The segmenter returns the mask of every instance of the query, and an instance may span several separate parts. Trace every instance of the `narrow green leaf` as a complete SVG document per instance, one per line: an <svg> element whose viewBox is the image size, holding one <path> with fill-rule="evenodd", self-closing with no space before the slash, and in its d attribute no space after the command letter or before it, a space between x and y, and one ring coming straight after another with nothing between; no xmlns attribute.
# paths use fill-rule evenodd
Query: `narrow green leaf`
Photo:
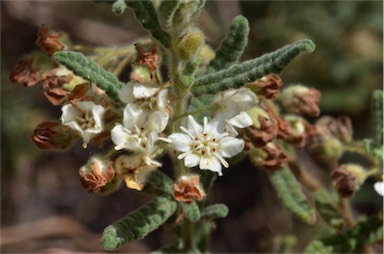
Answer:
<svg viewBox="0 0 384 254"><path fill-rule="evenodd" d="M224 40L221 43L219 48L216 52L215 58L211 61L207 67L206 74L209 74L229 67L237 62L243 53L248 41L249 27L248 21L245 17L240 15L236 17L233 21L228 34Z"/></svg>
<svg viewBox="0 0 384 254"><path fill-rule="evenodd" d="M170 178L159 170L154 170L148 177L145 184L143 191L148 193L162 195L168 195L173 196L173 192L172 188L173 182Z"/></svg>
<svg viewBox="0 0 384 254"><path fill-rule="evenodd" d="M163 29L168 32L172 31L173 25L172 20L175 13L181 2L182 1L176 0L165 0L160 3L158 14L159 18L159 22Z"/></svg>
<svg viewBox="0 0 384 254"><path fill-rule="evenodd" d="M144 238L147 234L156 229L168 219L176 210L176 202L168 198L162 197L158 197L155 199L129 214L125 217L105 228L101 242L102 247L107 250L114 250L132 241Z"/></svg>
<svg viewBox="0 0 384 254"><path fill-rule="evenodd" d="M126 3L134 12L138 21L142 24L141 25L151 33L153 37L157 39L164 47L169 48L170 46L170 38L169 34L162 30L159 23L157 14L155 9L151 0L127 0Z"/></svg>
<svg viewBox="0 0 384 254"><path fill-rule="evenodd" d="M183 251L184 245L183 240L179 238L174 242L173 243L158 250L151 253L152 254L157 254L174 253L182 253Z"/></svg>
<svg viewBox="0 0 384 254"><path fill-rule="evenodd" d="M337 199L336 199L328 192L324 190L319 190L314 193L315 197L315 202L317 210L322 218L331 226L336 229L340 229L344 227L344 220L339 213L336 208Z"/></svg>
<svg viewBox="0 0 384 254"><path fill-rule="evenodd" d="M247 83L260 78L271 73L279 73L297 56L302 52L306 52L310 53L314 51L315 45L311 40L306 39L286 46L271 53L265 54L255 59L247 61L243 63L233 65L230 67L221 71L206 75L196 80L191 90L194 96L199 96L203 94L212 94L232 88L239 88Z"/></svg>
<svg viewBox="0 0 384 254"><path fill-rule="evenodd" d="M303 253L317 253L321 254L340 253L350 253L358 251L364 246L375 242L382 239L383 235L383 219L382 214L378 214L380 215L370 217L366 220L359 223L351 229L342 233L337 234L327 237L316 240L309 244Z"/></svg>
<svg viewBox="0 0 384 254"><path fill-rule="evenodd" d="M204 208L201 212L201 219L208 219L223 218L227 216L228 212L229 211L227 206L223 204L215 204Z"/></svg>
<svg viewBox="0 0 384 254"><path fill-rule="evenodd" d="M178 38L183 35L186 30L190 27L192 23L196 20L205 4L206 0L179 0L179 5L178 5L176 10L173 14L172 19L172 28L170 32L172 32L174 38Z"/></svg>
<svg viewBox="0 0 384 254"><path fill-rule="evenodd" d="M194 75L195 72L202 60L202 58L201 57L197 55L190 61L186 64L182 72L182 77L181 77L183 84L188 85L186 86L191 86L195 80Z"/></svg>
<svg viewBox="0 0 384 254"><path fill-rule="evenodd" d="M316 220L316 214L314 210L309 204L305 196L302 191L299 183L291 171L287 166L282 169L275 171L270 174L270 179L272 184L286 207L295 215L303 221L309 224L314 224Z"/></svg>
<svg viewBox="0 0 384 254"><path fill-rule="evenodd" d="M52 57L55 61L65 66L72 71L77 75L91 82L96 84L99 88L103 89L113 100L118 100L118 91L124 84L118 80L115 75L107 71L85 56L82 53L70 51L59 51L54 53Z"/></svg>
<svg viewBox="0 0 384 254"><path fill-rule="evenodd" d="M198 205L197 206L196 202L194 202L190 204L186 204L182 203L182 206L184 210L185 215L190 221L195 222L199 220L201 215L200 212Z"/></svg>

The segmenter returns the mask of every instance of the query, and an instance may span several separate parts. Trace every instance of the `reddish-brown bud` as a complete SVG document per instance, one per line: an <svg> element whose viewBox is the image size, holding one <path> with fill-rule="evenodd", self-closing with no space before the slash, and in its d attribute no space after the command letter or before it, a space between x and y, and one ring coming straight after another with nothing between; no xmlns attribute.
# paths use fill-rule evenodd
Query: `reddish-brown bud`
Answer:
<svg viewBox="0 0 384 254"><path fill-rule="evenodd" d="M41 80L43 83L44 92L43 93L50 102L54 105L60 105L67 101L67 96L70 92L67 90L63 89L62 85L70 81L72 77L66 76L46 75L45 74Z"/></svg>
<svg viewBox="0 0 384 254"><path fill-rule="evenodd" d="M270 116L267 111L261 108L255 107L247 112L254 124L250 127L244 128L245 139L249 140L252 143L254 147L262 147L275 138L277 130L275 123Z"/></svg>
<svg viewBox="0 0 384 254"><path fill-rule="evenodd" d="M40 79L39 70L33 67L34 58L29 58L29 59L25 59L19 60L17 64L11 69L10 76L10 80L13 82L19 83L25 86L33 86L39 83Z"/></svg>
<svg viewBox="0 0 384 254"><path fill-rule="evenodd" d="M261 148L255 149L251 151L251 159L256 165L266 169L269 170L277 170L281 168L283 164L287 162L288 160L287 156L286 156L281 148L276 144L272 142L270 142L265 146Z"/></svg>
<svg viewBox="0 0 384 254"><path fill-rule="evenodd" d="M353 195L356 191L360 189L361 184L365 181L366 175L365 170L361 166L354 164L344 164L335 169L334 169L331 175L334 187L335 187L341 197L349 197Z"/></svg>
<svg viewBox="0 0 384 254"><path fill-rule="evenodd" d="M201 201L205 196L206 195L204 191L200 185L200 180L199 176L195 175L190 175L192 176L182 176L177 182L173 184L174 197L177 201L182 202L188 204L192 203L194 201Z"/></svg>
<svg viewBox="0 0 384 254"><path fill-rule="evenodd" d="M258 95L263 96L268 99L274 99L278 96L280 87L283 85L282 79L277 75L275 74L269 74L247 85L250 89Z"/></svg>
<svg viewBox="0 0 384 254"><path fill-rule="evenodd" d="M160 58L158 54L157 53L157 49L154 47L149 50L151 51L146 51L146 49L142 46L138 44L135 45L135 46L138 53L137 60L136 58L135 64L138 65L144 65L149 69L151 73L155 71L157 68Z"/></svg>
<svg viewBox="0 0 384 254"><path fill-rule="evenodd" d="M36 42L39 47L46 52L50 56L57 51L61 50L65 48L65 46L60 40L60 38L64 35L61 33L57 33L49 30L49 29L46 25L42 25L39 29L38 34L38 38Z"/></svg>
<svg viewBox="0 0 384 254"><path fill-rule="evenodd" d="M284 90L281 95L281 99L282 103L286 109L290 112L297 114L302 114L314 117L320 115L320 110L318 105L320 100L321 94L318 90L312 88L308 88L300 85L295 85L297 86L292 86Z"/></svg>
<svg viewBox="0 0 384 254"><path fill-rule="evenodd" d="M67 148L71 144L74 139L72 133L69 129L58 122L43 122L36 127L31 138L37 147L41 149L52 150L63 150Z"/></svg>
<svg viewBox="0 0 384 254"><path fill-rule="evenodd" d="M315 126L318 131L324 135L331 136L337 138L341 141L345 143L351 142L353 134L353 130L350 118L347 116L343 116L336 118L337 119L327 116L325 116L316 121L316 122Z"/></svg>
<svg viewBox="0 0 384 254"><path fill-rule="evenodd" d="M110 188L106 188L109 183L114 186L116 186L117 179L114 179L115 173L111 162L106 162L96 157L92 157L85 166L81 167L79 171L80 177L80 181L82 185L86 190L90 192L94 192L100 194L106 194L106 192L110 190Z"/></svg>

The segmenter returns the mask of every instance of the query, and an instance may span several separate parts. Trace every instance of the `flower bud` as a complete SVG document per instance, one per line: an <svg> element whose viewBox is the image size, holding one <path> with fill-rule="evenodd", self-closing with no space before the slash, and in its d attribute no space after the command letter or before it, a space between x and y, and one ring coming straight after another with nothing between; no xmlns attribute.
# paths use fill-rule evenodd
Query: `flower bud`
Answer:
<svg viewBox="0 0 384 254"><path fill-rule="evenodd" d="M289 112L297 114L303 114L314 117L320 115L320 110L318 105L320 100L321 94L318 90L299 85L295 85L285 89L281 95L282 104Z"/></svg>
<svg viewBox="0 0 384 254"><path fill-rule="evenodd" d="M247 85L252 91L258 95L263 96L268 99L274 99L278 96L279 92L279 88L283 85L283 83L281 79L278 75L274 74L269 74Z"/></svg>
<svg viewBox="0 0 384 254"><path fill-rule="evenodd" d="M251 117L253 124L252 126L244 129L245 134L247 139L256 147L262 147L276 137L276 133L277 129L269 114L263 109L259 107L255 107L252 109L247 111L247 114Z"/></svg>
<svg viewBox="0 0 384 254"><path fill-rule="evenodd" d="M131 80L138 82L142 84L152 84L153 82L153 76L151 73L150 69L145 66L141 65L137 65L139 66L133 66L133 69L131 73Z"/></svg>
<svg viewBox="0 0 384 254"><path fill-rule="evenodd" d="M324 116L317 120L315 126L319 131L325 135L331 136L337 138L341 141L345 143L351 142L353 134L353 130L350 118L347 116L343 116L336 118L337 119L328 116Z"/></svg>
<svg viewBox="0 0 384 254"><path fill-rule="evenodd" d="M63 35L63 33L57 33L49 30L49 28L45 25L43 25L39 28L38 33L38 37L37 42L36 42L39 47L51 56L57 51L58 51L62 50L66 48L65 44L61 41L60 40Z"/></svg>
<svg viewBox="0 0 384 254"><path fill-rule="evenodd" d="M115 177L115 173L111 162L107 162L97 157L91 157L87 164L80 168L79 172L80 176L80 181L82 185L87 191L92 192L103 195L109 194L116 190L119 186L119 181Z"/></svg>
<svg viewBox="0 0 384 254"><path fill-rule="evenodd" d="M259 148L251 150L250 155L251 161L257 165L268 170L272 170L272 171L280 169L284 163L286 163L288 160L287 156L286 156L281 148L276 144L272 142L269 142L265 147Z"/></svg>
<svg viewBox="0 0 384 254"><path fill-rule="evenodd" d="M304 118L294 115L288 115L284 118L289 122L291 130L291 135L288 136L286 140L291 143L295 144L297 147L302 148L305 146L307 137L307 133L308 131L311 127L308 122L303 119Z"/></svg>
<svg viewBox="0 0 384 254"><path fill-rule="evenodd" d="M349 197L353 195L360 187L364 182L367 176L365 171L360 165L354 164L344 164L332 171L331 175L332 180L334 186L338 192L341 197Z"/></svg>
<svg viewBox="0 0 384 254"><path fill-rule="evenodd" d="M198 30L193 30L188 32L183 36L181 38L177 45L178 50L179 54L182 59L187 61L191 59L198 51L204 40L204 37L202 33Z"/></svg>
<svg viewBox="0 0 384 254"><path fill-rule="evenodd" d="M188 204L192 203L194 201L200 201L205 198L206 195L204 191L200 185L200 180L199 176L195 175L188 175L190 176L183 175L177 182L173 184L174 197L177 201L182 202Z"/></svg>
<svg viewBox="0 0 384 254"><path fill-rule="evenodd" d="M52 150L64 150L71 145L75 135L72 133L70 129L64 126L58 122L43 122L36 127L31 138L37 147L41 149Z"/></svg>

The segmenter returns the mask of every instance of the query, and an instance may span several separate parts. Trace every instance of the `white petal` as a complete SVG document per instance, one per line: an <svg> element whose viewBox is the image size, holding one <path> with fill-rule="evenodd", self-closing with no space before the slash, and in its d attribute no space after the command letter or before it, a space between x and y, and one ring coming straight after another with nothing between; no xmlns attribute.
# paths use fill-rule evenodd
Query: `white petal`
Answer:
<svg viewBox="0 0 384 254"><path fill-rule="evenodd" d="M133 84L130 82L129 81L124 87L120 89L118 94L119 98L122 102L127 103L127 104L132 102L136 100L133 94Z"/></svg>
<svg viewBox="0 0 384 254"><path fill-rule="evenodd" d="M200 161L200 157L198 155L194 154L187 154L185 158L184 159L185 166L190 167L190 168L194 167L198 165Z"/></svg>
<svg viewBox="0 0 384 254"><path fill-rule="evenodd" d="M160 90L158 94L157 101L157 105L158 109L162 109L161 110L165 108L167 103L167 95L168 91L165 89L161 90Z"/></svg>
<svg viewBox="0 0 384 254"><path fill-rule="evenodd" d="M159 88L139 83L135 83L133 86L133 94L135 98L139 99L144 98L148 98L152 96L158 92L159 90Z"/></svg>
<svg viewBox="0 0 384 254"><path fill-rule="evenodd" d="M180 133L173 133L175 134L171 134L168 138L169 138L172 140L172 144L173 148L181 152L186 152L190 150L191 148L191 146L190 145L192 140L191 139L188 135Z"/></svg>
<svg viewBox="0 0 384 254"><path fill-rule="evenodd" d="M163 111L155 111L151 113L149 117L148 124L149 125L147 128L154 131L161 132L166 128L168 121L169 117L167 113Z"/></svg>
<svg viewBox="0 0 384 254"><path fill-rule="evenodd" d="M228 120L228 123L233 126L239 128L243 128L251 126L253 123L251 117L245 112L241 112L241 113L232 118Z"/></svg>
<svg viewBox="0 0 384 254"><path fill-rule="evenodd" d="M125 127L131 130L134 130L135 126L143 126L143 124L145 121L146 114L143 111L143 110L138 107L139 106L133 103L128 103L130 104L127 104L124 110L124 118L123 123Z"/></svg>
<svg viewBox="0 0 384 254"><path fill-rule="evenodd" d="M201 134L203 130L202 126L198 123L196 121L193 117L194 116L189 115L188 118L188 128L187 128L195 137L197 134Z"/></svg>
<svg viewBox="0 0 384 254"><path fill-rule="evenodd" d="M69 104L67 104L62 107L62 114L61 119L62 123L66 125L67 124L72 121L74 121L79 117L81 116L81 112L76 109L73 105Z"/></svg>
<svg viewBox="0 0 384 254"><path fill-rule="evenodd" d="M218 151L220 155L227 158L235 155L242 151L244 147L244 142L242 139L238 139L233 137L224 137L219 140L220 147L219 151Z"/></svg>
<svg viewBox="0 0 384 254"><path fill-rule="evenodd" d="M212 156L208 157L204 157L200 159L200 163L199 165L200 169L207 169L211 171L216 172L220 175L222 175L222 167L220 162L216 157Z"/></svg>
<svg viewBox="0 0 384 254"><path fill-rule="evenodd" d="M374 188L377 193L381 196L383 196L384 194L384 183L382 182L377 182L375 183L374 184Z"/></svg>
<svg viewBox="0 0 384 254"><path fill-rule="evenodd" d="M99 105L95 105L92 109L93 118L94 118L97 128L100 128L100 133L103 127L103 121L102 123L103 116L105 112L105 108L103 106Z"/></svg>

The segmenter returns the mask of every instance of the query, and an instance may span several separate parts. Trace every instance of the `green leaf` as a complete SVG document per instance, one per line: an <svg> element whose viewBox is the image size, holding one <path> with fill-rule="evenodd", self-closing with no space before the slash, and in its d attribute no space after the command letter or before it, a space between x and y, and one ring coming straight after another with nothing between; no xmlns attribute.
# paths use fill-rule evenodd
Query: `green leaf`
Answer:
<svg viewBox="0 0 384 254"><path fill-rule="evenodd" d="M127 0L126 2L129 7L135 12L136 18L141 24L141 25L151 33L153 37L157 39L164 47L169 48L170 46L170 38L169 34L162 30L159 23L157 14L151 0Z"/></svg>
<svg viewBox="0 0 384 254"><path fill-rule="evenodd" d="M249 27L248 21L245 17L240 15L236 17L233 21L228 34L224 40L221 43L219 48L216 52L215 58L211 61L207 67L206 74L212 73L229 67L237 62L243 53L248 41Z"/></svg>
<svg viewBox="0 0 384 254"><path fill-rule="evenodd" d="M151 172L146 181L143 191L149 193L153 194L164 195L162 194L173 196L173 188L172 190L173 181L166 175L159 170L154 170L156 171Z"/></svg>
<svg viewBox="0 0 384 254"><path fill-rule="evenodd" d="M176 210L176 202L168 198L162 197L158 197L147 204L132 212L125 217L105 228L101 242L102 247L107 250L114 250L132 241L144 238L147 234L156 229L168 219Z"/></svg>
<svg viewBox="0 0 384 254"><path fill-rule="evenodd" d="M174 14L181 3L181 1L177 0L162 0L160 4L158 12L159 20L160 25L161 25L164 30L169 32L172 31L173 24L172 21Z"/></svg>
<svg viewBox="0 0 384 254"><path fill-rule="evenodd" d="M174 12L172 18L172 24L170 32L172 33L174 38L176 39L183 35L185 32L197 18L205 4L206 0L179 0L179 3L176 10Z"/></svg>
<svg viewBox="0 0 384 254"><path fill-rule="evenodd" d="M247 83L260 78L271 73L279 73L297 56L302 52L306 52L310 53L314 51L315 45L311 40L306 39L286 46L271 53L265 54L255 59L244 62L240 64L236 64L226 69L210 74L204 76L196 80L192 87L191 91L194 96L199 96L203 94L212 94L232 88L239 88Z"/></svg>
<svg viewBox="0 0 384 254"><path fill-rule="evenodd" d="M169 245L162 248L157 251L152 252L151 254L176 253L182 253L184 248L184 243L182 239L177 239L176 241Z"/></svg>
<svg viewBox="0 0 384 254"><path fill-rule="evenodd" d="M181 204L184 210L185 215L190 221L195 222L199 220L201 215L200 212L198 205L197 206L196 202L194 202L190 204L185 204L183 203Z"/></svg>
<svg viewBox="0 0 384 254"><path fill-rule="evenodd" d="M316 214L313 208L309 205L307 200L301 189L300 183L296 179L289 167L285 167L270 174L270 179L272 184L286 207L295 215L303 221L309 224L314 224L316 220Z"/></svg>
<svg viewBox="0 0 384 254"><path fill-rule="evenodd" d="M112 6L112 11L117 15L122 15L127 7L126 3L125 5L125 0L118 0L114 2Z"/></svg>
<svg viewBox="0 0 384 254"><path fill-rule="evenodd" d="M190 61L186 64L182 72L182 77L181 77L183 84L188 85L186 86L191 86L195 80L194 75L195 72L202 60L202 58L201 57L197 55Z"/></svg>
<svg viewBox="0 0 384 254"><path fill-rule="evenodd" d="M201 212L201 219L208 219L223 218L227 216L229 211L227 206L223 204L215 204L204 208Z"/></svg>
<svg viewBox="0 0 384 254"><path fill-rule="evenodd" d="M52 58L57 62L65 66L72 71L77 75L91 82L96 84L99 88L103 89L113 100L118 100L118 91L124 84L118 80L115 75L107 71L85 56L81 53L70 51L58 51L53 54Z"/></svg>
<svg viewBox="0 0 384 254"><path fill-rule="evenodd" d="M366 220L361 222L356 225L351 229L342 233L337 234L327 237L316 240L309 244L303 253L322 253L326 254L333 253L350 253L358 251L364 246L375 242L382 239L383 235L383 219L382 214L378 214L380 215L370 217Z"/></svg>
<svg viewBox="0 0 384 254"><path fill-rule="evenodd" d="M317 210L322 218L331 226L336 229L340 229L344 227L344 220L339 213L336 208L336 205L338 201L335 196L333 196L328 192L324 190L319 190L314 193L315 197L315 202Z"/></svg>

